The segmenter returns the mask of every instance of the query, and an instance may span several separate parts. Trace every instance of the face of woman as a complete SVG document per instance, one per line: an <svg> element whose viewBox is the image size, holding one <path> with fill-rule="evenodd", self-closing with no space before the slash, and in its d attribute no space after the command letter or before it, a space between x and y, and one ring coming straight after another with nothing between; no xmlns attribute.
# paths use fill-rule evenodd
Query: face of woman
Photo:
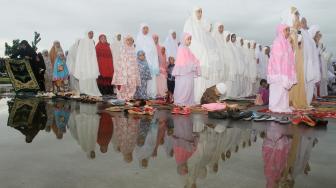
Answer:
<svg viewBox="0 0 336 188"><path fill-rule="evenodd" d="M161 49L161 53L164 54L165 54L166 50L163 46Z"/></svg>
<svg viewBox="0 0 336 188"><path fill-rule="evenodd" d="M159 39L158 36L154 36L153 39L156 45L157 44L159 43Z"/></svg>
<svg viewBox="0 0 336 188"><path fill-rule="evenodd" d="M117 40L120 41L121 41L121 34L118 34L117 36Z"/></svg>
<svg viewBox="0 0 336 188"><path fill-rule="evenodd" d="M231 35L229 33L226 38L226 42L229 42L230 40Z"/></svg>
<svg viewBox="0 0 336 188"><path fill-rule="evenodd" d="M318 33L317 31L314 37L315 43L316 41L317 45L322 37L321 33L320 32L319 30Z"/></svg>
<svg viewBox="0 0 336 188"><path fill-rule="evenodd" d="M92 39L94 35L93 31L89 31L91 32L88 32L88 35L89 39Z"/></svg>
<svg viewBox="0 0 336 188"><path fill-rule="evenodd" d="M252 47L251 46L250 43L247 44L248 48Z"/></svg>
<svg viewBox="0 0 336 188"><path fill-rule="evenodd" d="M224 31L224 26L222 25L221 24L218 28L218 32L222 34Z"/></svg>
<svg viewBox="0 0 336 188"><path fill-rule="evenodd" d="M257 48L256 47L256 43L253 44L253 49Z"/></svg>
<svg viewBox="0 0 336 188"><path fill-rule="evenodd" d="M173 32L172 34L172 38L175 40L177 36L176 37L176 32Z"/></svg>
<svg viewBox="0 0 336 188"><path fill-rule="evenodd" d="M297 10L294 14L294 21L299 21L300 19L300 14Z"/></svg>
<svg viewBox="0 0 336 188"><path fill-rule="evenodd" d="M146 54L143 53L139 54L139 58L138 56L139 60L144 61L145 59L145 55Z"/></svg>
<svg viewBox="0 0 336 188"><path fill-rule="evenodd" d="M231 42L234 43L236 42L236 35L231 35Z"/></svg>
<svg viewBox="0 0 336 188"><path fill-rule="evenodd" d="M44 51L42 54L44 54L42 55L47 57L48 55L48 51Z"/></svg>
<svg viewBox="0 0 336 188"><path fill-rule="evenodd" d="M244 42L242 38L240 41L241 46L245 45L244 44Z"/></svg>
<svg viewBox="0 0 336 188"><path fill-rule="evenodd" d="M202 9L200 9L196 11L196 16L198 20L201 20L202 16Z"/></svg>
<svg viewBox="0 0 336 188"><path fill-rule="evenodd" d="M60 48L60 43L59 42L55 42L55 46L56 48Z"/></svg>
<svg viewBox="0 0 336 188"><path fill-rule="evenodd" d="M301 27L305 29L309 28L307 26L307 20L304 18L302 18L301 21Z"/></svg>
<svg viewBox="0 0 336 188"><path fill-rule="evenodd" d="M286 39L288 39L290 35L290 28L288 27L287 26L284 30L284 35Z"/></svg>
<svg viewBox="0 0 336 188"><path fill-rule="evenodd" d="M143 27L142 32L144 35L147 35L149 31L149 30L148 26L144 26L146 27Z"/></svg>
<svg viewBox="0 0 336 188"><path fill-rule="evenodd" d="M185 44L186 46L190 46L192 38L193 37L189 36L185 39Z"/></svg>
<svg viewBox="0 0 336 188"><path fill-rule="evenodd" d="M107 41L106 36L101 36L99 39L101 43L106 43Z"/></svg>
<svg viewBox="0 0 336 188"><path fill-rule="evenodd" d="M126 41L127 46L129 46L129 47L133 45L133 39L131 38L127 38Z"/></svg>

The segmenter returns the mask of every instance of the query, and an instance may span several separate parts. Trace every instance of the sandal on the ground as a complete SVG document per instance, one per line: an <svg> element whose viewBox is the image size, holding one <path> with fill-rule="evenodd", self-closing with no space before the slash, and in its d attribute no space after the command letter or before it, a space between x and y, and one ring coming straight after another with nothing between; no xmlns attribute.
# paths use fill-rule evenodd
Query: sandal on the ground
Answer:
<svg viewBox="0 0 336 188"><path fill-rule="evenodd" d="M290 124L291 122L289 118L287 117L278 117L280 118L276 118L275 122L276 122L280 124Z"/></svg>

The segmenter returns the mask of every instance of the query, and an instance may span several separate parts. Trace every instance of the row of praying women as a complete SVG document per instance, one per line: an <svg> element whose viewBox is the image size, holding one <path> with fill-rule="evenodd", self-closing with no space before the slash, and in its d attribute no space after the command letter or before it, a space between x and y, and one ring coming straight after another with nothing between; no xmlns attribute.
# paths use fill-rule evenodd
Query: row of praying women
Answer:
<svg viewBox="0 0 336 188"><path fill-rule="evenodd" d="M288 40L282 38L281 49L289 40L288 54L283 55L288 58L295 54L292 59L288 59L290 68L293 73L291 78L282 75L279 69L273 70L268 61L276 61L272 55L276 49L273 45L265 48L253 41L246 40L229 31L225 31L223 23L208 24L203 17L202 8L197 7L193 10L192 14L186 21L183 29L183 33L180 42L177 38L175 31L170 31L162 46L157 34L152 35L148 24L142 24L136 38L126 34L122 39L120 33L111 45L107 41L105 35L100 35L97 46L93 39L93 31L87 31L85 38L76 41L68 52L66 59L66 69L62 57L63 50L56 40L49 54L51 65L54 71L48 71L60 75L52 76L51 84L49 80L46 88L56 87L59 91L62 85L68 86L79 95L81 93L93 96L109 95L116 92L118 98L126 100L135 99L154 99L166 97L166 94L174 100L175 104L181 106L189 106L200 103L201 96L206 89L220 83L226 83L226 94L221 98L235 98L252 96L256 94L259 81L267 78L273 91L281 91L273 93L279 101L272 100L271 106L275 106L273 110L278 111L281 107L278 102L284 105L280 99L286 98L282 93L288 93L289 105L295 108L309 108L315 91L320 96L327 95L328 73L327 65L332 56L319 43L321 35L317 26L310 27L309 32L305 19L299 20L299 15L296 8L291 8L289 16L283 18L283 23L290 27L290 35ZM288 86L281 84L284 80L290 82ZM283 32L279 31L278 38L283 36ZM55 63L58 56L62 61ZM69 77L69 82L63 79ZM276 74L275 79L270 75ZM291 72L286 69L286 74ZM320 87L315 87L318 82Z"/></svg>
<svg viewBox="0 0 336 188"><path fill-rule="evenodd" d="M316 97L328 95L328 64L330 63L332 55L326 51L321 42L322 35L318 26L316 25L308 26L306 18L300 18L300 14L298 8L292 7L285 12L282 18L282 22L277 29L277 36L273 43L269 61L267 79L270 86L270 90L269 107L271 111L278 112L290 112L294 109L307 109L311 108L311 104L314 96Z"/></svg>
<svg viewBox="0 0 336 188"><path fill-rule="evenodd" d="M172 76L172 70L174 66L178 45L175 31L170 31L168 36L163 46L160 46L158 35L149 35L149 28L147 24L142 25L135 42L132 36L126 35L121 42L121 34L117 35L116 40L111 45L108 43L105 35L100 35L96 46L93 40L93 31L86 32L86 37L75 42L67 52L65 61L64 53L59 41L55 41L50 51L43 51L43 56L47 65L45 77L45 81L47 86L46 91L64 91L66 86L70 86L70 90L75 91L76 95L83 94L93 96L97 96L113 94L116 89L118 98L128 100L135 98L144 99L153 99L165 97L168 92L172 95L174 88L174 76ZM112 86L116 86L115 90Z"/></svg>

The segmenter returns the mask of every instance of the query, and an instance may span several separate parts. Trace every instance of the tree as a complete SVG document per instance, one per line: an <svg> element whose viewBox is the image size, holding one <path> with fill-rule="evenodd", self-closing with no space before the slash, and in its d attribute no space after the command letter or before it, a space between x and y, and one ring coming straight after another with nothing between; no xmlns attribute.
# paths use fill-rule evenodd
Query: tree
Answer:
<svg viewBox="0 0 336 188"><path fill-rule="evenodd" d="M20 39L16 39L12 41L12 46L10 46L6 41L5 46L5 55L7 56L11 56L11 55L16 53L18 51L20 42Z"/></svg>
<svg viewBox="0 0 336 188"><path fill-rule="evenodd" d="M37 45L41 40L40 33L37 33L35 30L34 35L34 39L31 43L32 45L32 47L36 52L38 48L37 49Z"/></svg>
<svg viewBox="0 0 336 188"><path fill-rule="evenodd" d="M19 48L19 46L21 41L20 39L16 39L12 41L12 45L10 46L6 41L5 46L5 55L7 56L11 56L11 55L16 53ZM32 47L36 52L38 48L37 49L37 45L41 40L40 33L36 32L34 32L34 38L32 42L31 43Z"/></svg>

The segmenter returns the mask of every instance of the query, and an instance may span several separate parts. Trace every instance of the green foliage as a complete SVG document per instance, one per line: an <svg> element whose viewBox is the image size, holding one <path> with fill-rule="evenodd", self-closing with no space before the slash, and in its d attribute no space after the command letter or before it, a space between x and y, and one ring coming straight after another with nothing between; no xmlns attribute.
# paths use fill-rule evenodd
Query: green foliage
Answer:
<svg viewBox="0 0 336 188"><path fill-rule="evenodd" d="M16 39L12 41L12 46L10 46L6 41L5 46L5 54L6 56L10 56L18 51L20 42L20 39Z"/></svg>
<svg viewBox="0 0 336 188"><path fill-rule="evenodd" d="M11 56L11 55L16 53L18 51L21 40L20 39L16 39L12 41L12 45L10 45L7 43L5 43L5 56ZM31 43L32 47L36 52L38 48L37 49L37 45L41 40L40 33L36 32L34 32L34 38L32 42Z"/></svg>
<svg viewBox="0 0 336 188"><path fill-rule="evenodd" d="M32 47L36 52L38 48L37 49L37 45L41 40L40 33L37 33L35 30L34 35L34 39L31 44L32 44Z"/></svg>

